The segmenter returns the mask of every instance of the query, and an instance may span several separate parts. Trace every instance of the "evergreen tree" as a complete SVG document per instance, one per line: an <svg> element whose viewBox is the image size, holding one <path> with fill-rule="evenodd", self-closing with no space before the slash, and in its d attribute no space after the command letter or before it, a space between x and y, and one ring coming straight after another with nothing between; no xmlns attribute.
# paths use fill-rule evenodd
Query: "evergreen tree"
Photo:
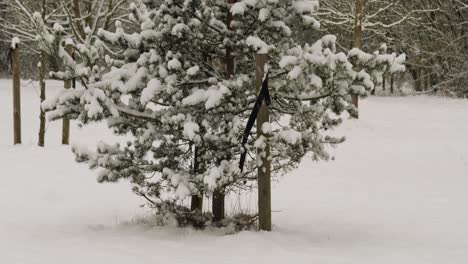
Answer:
<svg viewBox="0 0 468 264"><path fill-rule="evenodd" d="M120 135L131 135L132 139L124 145L100 143L95 152L76 147L72 148L79 162L85 162L93 169L99 169L98 182L114 182L127 178L134 186L134 192L144 197L160 210L179 211L174 202L203 192L207 195L253 185L259 164L256 159L249 159L243 172L238 169L240 155L245 147L249 150L258 149L256 156L265 156L264 146L269 142L272 173L284 173L295 168L308 153L316 160L328 160L327 146L343 142L344 138L331 136L326 132L341 123L344 111L355 116L356 110L351 103L351 94L365 95L374 87L374 77L387 71L401 70L401 61L394 55L367 54L357 50L350 53L352 60L348 60L348 55L336 51L334 36L328 35L311 44L302 42L292 30L300 24L303 30L314 30L320 23L313 17L319 3L312 0L283 1L279 0L244 0L231 5L219 0L177 0L147 1L132 5L130 18L138 29L128 34L117 21L115 31L99 30L97 38L78 45L78 56L75 62L62 49L60 53L68 66L66 72L53 74L57 77L78 77L83 83L84 89L65 91L42 106L50 112L52 120L67 116L83 123L106 121L113 132ZM243 130L257 96L255 90L255 53L267 53L271 100L271 123L262 127L264 136L249 140L246 146L241 145ZM106 64L109 70L103 75L100 64ZM367 71L354 71L358 67Z"/></svg>

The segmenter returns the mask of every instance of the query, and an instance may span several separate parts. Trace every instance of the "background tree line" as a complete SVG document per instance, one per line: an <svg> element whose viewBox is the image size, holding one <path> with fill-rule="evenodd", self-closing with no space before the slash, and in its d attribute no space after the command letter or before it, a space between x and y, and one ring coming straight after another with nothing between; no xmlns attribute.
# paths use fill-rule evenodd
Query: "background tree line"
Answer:
<svg viewBox="0 0 468 264"><path fill-rule="evenodd" d="M363 5L363 20L362 49L368 51L375 50L386 42L389 52L406 53L408 69L406 76L398 76L399 81L410 81L416 91L438 92L451 95L464 96L468 94L468 2L464 0L416 0L412 1L394 0L361 0ZM87 26L96 31L99 27L110 29L117 19L124 22L128 19L126 15L131 0L70 0L51 1L45 0L0 0L0 76L7 77L9 67L6 59L12 36L19 36L25 48L22 54L29 59L23 61L23 77L38 79L40 70L36 65L40 60L40 53L35 38L35 33L27 13L37 11L41 12L49 26L57 22L64 26L67 33L78 39L83 38ZM321 23L321 31L338 35L338 49L347 50L352 49L357 0L320 0L319 19ZM311 41L318 37L314 30L308 32L298 32ZM49 57L48 64L53 68L56 62ZM385 83L389 87L391 75Z"/></svg>
<svg viewBox="0 0 468 264"><path fill-rule="evenodd" d="M22 57L27 57L27 60L22 60L22 72L23 78L28 78L39 79L41 70L38 63L42 61L46 63L45 67L49 70L58 70L60 62L54 54L45 54L41 60L41 52L45 52L44 47L39 46L38 33L42 30L34 21L33 14L39 11L46 27L51 28L56 24L62 25L65 35L80 42L84 42L86 37L86 33L89 29L92 34L96 35L98 28L108 29L112 28L116 20L127 21L128 7L131 1L127 0L61 0L57 1L45 0L0 0L0 76L4 77L9 75L8 52L13 37L20 37L22 44Z"/></svg>
<svg viewBox="0 0 468 264"><path fill-rule="evenodd" d="M406 53L408 70L406 76L400 77L402 81L410 80L413 85L415 91L439 92L452 95L463 96L468 94L468 8L468 0L415 0L411 1L397 0L361 0L363 5L363 13L362 24L363 28L362 43L362 49L367 51L376 50L382 43L386 43L390 52ZM357 0L321 0L320 12L319 17L322 24L321 30L338 35L339 48L346 50L352 47Z"/></svg>
<svg viewBox="0 0 468 264"><path fill-rule="evenodd" d="M58 71L64 67L57 53L57 45L62 45L66 43L54 43L55 47L43 45L50 42L42 38L53 37L46 33L52 28L64 35L64 39L74 40L78 43L92 42L96 36L98 29L111 29L117 20L125 23L128 18L128 7L131 1L123 0L60 0L56 1L46 0L0 0L0 77L10 76L11 71L9 57L11 46L11 40L17 36L21 41L21 67L22 78L40 79L40 98L43 103L46 98L46 80L48 73ZM38 146L45 146L45 136L46 122L45 113L41 108Z"/></svg>

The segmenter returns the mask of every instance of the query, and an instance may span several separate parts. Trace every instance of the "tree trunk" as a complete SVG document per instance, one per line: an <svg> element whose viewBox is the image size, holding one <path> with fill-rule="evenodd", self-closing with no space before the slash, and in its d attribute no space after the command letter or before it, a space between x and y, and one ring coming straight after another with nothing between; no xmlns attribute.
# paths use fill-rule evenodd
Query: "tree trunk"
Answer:
<svg viewBox="0 0 468 264"><path fill-rule="evenodd" d="M387 76L383 75L382 90L385 91L386 89L386 77Z"/></svg>
<svg viewBox="0 0 468 264"><path fill-rule="evenodd" d="M354 38L354 47L357 48L361 48L362 46L362 38L363 30L362 26L363 16L363 0L355 0L355 6L356 10L355 15ZM355 107L358 108L359 106L359 99L358 95L352 95L352 100Z"/></svg>
<svg viewBox="0 0 468 264"><path fill-rule="evenodd" d="M46 75L46 53L43 51L41 51L40 59L41 63L40 68L40 99L41 103L40 108L40 123L38 139L38 146L43 147L45 146L45 132L46 122L45 113L42 108L42 104L45 100L46 96L46 85L45 81ZM46 0L42 0L42 18L45 22L46 18L46 14L47 2Z"/></svg>
<svg viewBox="0 0 468 264"><path fill-rule="evenodd" d="M69 145L70 131L70 120L66 117L63 118L62 137L62 144L65 145ZM65 47L66 52L72 56L73 56L73 45L69 44L68 43ZM70 89L72 86L72 80L65 80L64 83L64 88L66 89Z"/></svg>
<svg viewBox="0 0 468 264"><path fill-rule="evenodd" d="M220 222L224 219L225 215L225 197L224 188L220 188L213 193L213 200L212 207L213 217L213 221L214 223L218 223Z"/></svg>
<svg viewBox="0 0 468 264"><path fill-rule="evenodd" d="M200 195L192 195L191 200L191 211L197 211L202 212L203 208L203 193L200 193Z"/></svg>
<svg viewBox="0 0 468 264"><path fill-rule="evenodd" d="M198 195L192 195L191 200L191 211L195 211L197 210L201 212L202 212L203 208L203 192L202 192ZM199 170L199 148L195 146L194 149L194 157L193 170L194 176L195 178Z"/></svg>
<svg viewBox="0 0 468 264"><path fill-rule="evenodd" d="M111 17L113 16L106 16L106 20L105 20L103 28L104 30L108 30L111 22ZM111 11L114 7L113 0L108 0L108 10Z"/></svg>
<svg viewBox="0 0 468 264"><path fill-rule="evenodd" d="M271 174L270 161L268 158L270 155L270 147L267 143L263 154L261 150L257 150L257 159L261 159L262 164L258 169L258 204L259 224L260 230L271 231L271 227L272 223L271 218ZM267 54L256 54L256 91L258 95L262 86L264 73L264 69L267 59ZM257 119L257 137L263 136L266 137L262 129L263 123L270 123L269 110L267 104L262 104Z"/></svg>
<svg viewBox="0 0 468 264"><path fill-rule="evenodd" d="M74 18L76 21L75 27L76 27L78 32L77 33L81 38L85 39L86 34L85 34L83 26L83 24L80 7L80 0L73 0L73 4Z"/></svg>
<svg viewBox="0 0 468 264"><path fill-rule="evenodd" d="M437 82L436 78L437 78L435 73L431 71L431 73L429 77L430 79L430 85L432 89L436 84ZM436 92L437 89L433 90Z"/></svg>
<svg viewBox="0 0 468 264"><path fill-rule="evenodd" d="M232 74L233 76L235 73L235 61L233 56L232 55L232 51L231 47L227 47L226 52L226 62L225 60L226 66L227 78L230 78ZM231 27L232 16L231 12L228 12L227 16L227 24L229 30ZM232 4L237 2L237 0L228 0L228 4Z"/></svg>
<svg viewBox="0 0 468 264"><path fill-rule="evenodd" d="M17 43L13 50L12 58L13 62L12 68L13 80L13 109L14 131L14 144L22 144L21 135L21 90L20 92L21 87L20 76L21 72L20 51Z"/></svg>
<svg viewBox="0 0 468 264"><path fill-rule="evenodd" d="M361 48L362 46L362 30L363 10L363 0L355 0L355 9L356 7L355 18L354 37L354 47L357 48Z"/></svg>
<svg viewBox="0 0 468 264"><path fill-rule="evenodd" d="M422 82L421 69L416 69L414 74L413 75L415 83L415 89L417 92L421 92L422 90Z"/></svg>
<svg viewBox="0 0 468 264"><path fill-rule="evenodd" d="M214 222L218 222L224 219L225 215L225 191L224 186L214 192L213 196L212 207L212 211L214 216L213 219ZM226 74L228 78L235 73L235 62L232 56L230 47L227 47L226 50L225 64L226 68ZM226 24L229 30L231 28L230 26L232 19L232 15L228 10ZM237 2L237 0L227 0L227 3L230 4Z"/></svg>
<svg viewBox="0 0 468 264"><path fill-rule="evenodd" d="M392 95L394 92L394 74L392 74L391 77L390 83L391 81L390 86L390 91Z"/></svg>
<svg viewBox="0 0 468 264"><path fill-rule="evenodd" d="M46 84L45 80L46 72L46 55L44 51L42 51L41 54L40 76L40 99L41 103L40 110L40 126L39 131L38 146L43 147L44 147L45 143L45 132L46 122L45 113L42 108L42 103L45 101L46 97Z"/></svg>
<svg viewBox="0 0 468 264"><path fill-rule="evenodd" d="M431 76L430 69L426 69L425 72L425 90L427 91L431 89Z"/></svg>
<svg viewBox="0 0 468 264"><path fill-rule="evenodd" d="M421 90L421 85L419 73L419 71L416 67L416 69L411 70L411 74L414 82L414 89L416 92L420 92Z"/></svg>

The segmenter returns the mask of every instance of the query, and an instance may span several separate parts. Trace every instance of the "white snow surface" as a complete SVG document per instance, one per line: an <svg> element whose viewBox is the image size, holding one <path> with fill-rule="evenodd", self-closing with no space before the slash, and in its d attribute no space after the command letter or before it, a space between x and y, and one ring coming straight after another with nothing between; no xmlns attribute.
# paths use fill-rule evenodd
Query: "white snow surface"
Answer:
<svg viewBox="0 0 468 264"><path fill-rule="evenodd" d="M389 264L468 263L468 211L466 205L468 198L468 100L427 97L372 97L361 101L360 120L348 120L334 133L347 136L348 141L333 150L336 161L316 163L306 159L297 170L273 183L273 232L244 232L234 235L225 235L221 232L171 228L158 228L136 223L123 224L147 212L138 206L145 202L131 193L129 183L97 184L94 175L85 166L76 164L68 147L60 145L61 122L50 123L47 130L46 149L36 147L39 111L38 83L33 87L22 82L23 146L12 146L11 80L0 80L0 263L10 264L157 263L257 263L324 263ZM94 125L83 129L73 126L71 134L72 142L92 147L102 139L110 143L114 138L103 125ZM255 192L242 198L239 205L255 210ZM59 82L48 82L48 96L57 93L63 85ZM227 205L231 211L235 206Z"/></svg>

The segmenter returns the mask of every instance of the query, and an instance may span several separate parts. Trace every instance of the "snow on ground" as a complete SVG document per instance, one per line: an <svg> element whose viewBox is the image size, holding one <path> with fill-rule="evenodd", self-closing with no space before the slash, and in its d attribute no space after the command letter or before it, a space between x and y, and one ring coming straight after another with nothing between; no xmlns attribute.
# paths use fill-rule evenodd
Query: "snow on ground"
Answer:
<svg viewBox="0 0 468 264"><path fill-rule="evenodd" d="M11 81L0 79L0 263L10 264L155 263L342 263L376 264L393 263L468 263L468 257L468 144L468 101L427 97L374 97L361 102L361 120L349 120L335 133L346 134L348 141L335 150L336 162L316 163L306 160L298 170L282 178L273 191L274 233L245 232L225 237L218 232L203 232L187 229L151 228L140 225L123 223L145 213L145 209L138 207L144 202L131 194L129 185L124 183L99 185L86 167L75 163L68 147L60 146L61 122L48 124L46 149L36 147L38 123L38 96L34 87L25 83L22 89L23 131L23 146L12 147ZM101 139L108 139L112 137L101 124L83 129L73 128L71 135L72 141L91 145ZM49 82L49 94L55 93L62 84L58 82Z"/></svg>

